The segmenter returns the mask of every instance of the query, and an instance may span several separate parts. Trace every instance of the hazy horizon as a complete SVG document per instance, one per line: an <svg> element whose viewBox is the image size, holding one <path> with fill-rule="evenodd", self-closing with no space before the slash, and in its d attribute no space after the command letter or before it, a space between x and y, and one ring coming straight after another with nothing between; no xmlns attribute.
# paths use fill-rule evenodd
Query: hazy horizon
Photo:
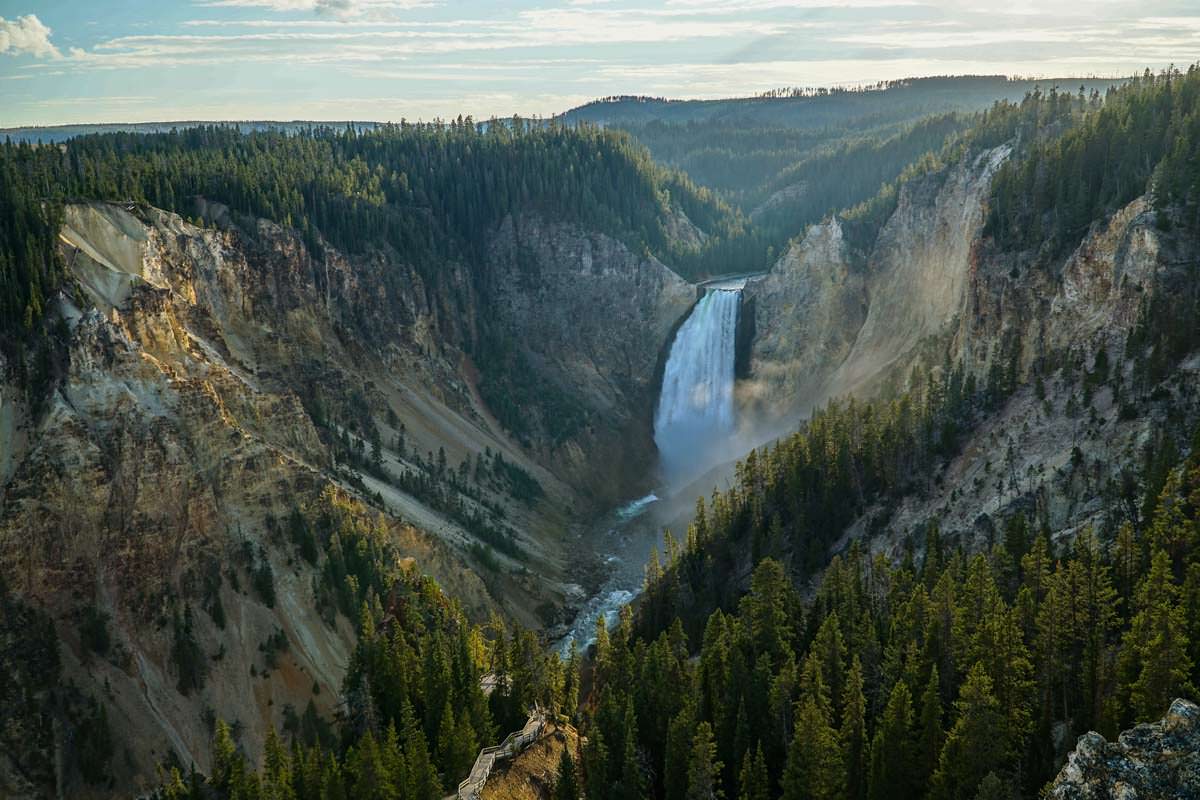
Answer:
<svg viewBox="0 0 1200 800"><path fill-rule="evenodd" d="M1200 57L1200 12L1188 2L1099 2L1082 15L1069 2L1016 2L997 12L984 3L908 0L656 0L524 0L499 6L475 0L212 0L134 5L101 0L85 8L62 0L0 0L0 127L218 120L429 120L436 117L549 116L603 96L636 95L697 99L752 95L783 86L844 86L931 75L1009 75L1035 78L1124 77L1148 67L1185 66Z"/></svg>

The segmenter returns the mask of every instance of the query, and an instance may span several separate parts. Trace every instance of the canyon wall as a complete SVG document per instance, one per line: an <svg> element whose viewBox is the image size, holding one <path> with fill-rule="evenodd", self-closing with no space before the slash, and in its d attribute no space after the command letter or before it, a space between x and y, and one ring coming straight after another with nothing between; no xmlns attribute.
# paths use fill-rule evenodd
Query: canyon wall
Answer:
<svg viewBox="0 0 1200 800"><path fill-rule="evenodd" d="M1121 470L1137 462L1167 414L1197 416L1200 364L1188 359L1163 386L1135 393L1132 389L1134 360L1125 356L1126 341L1150 295L1170 285L1198 255L1188 236L1156 226L1149 199L1140 197L1092 228L1069 256L1047 265L1031 253L1000 253L982 233L991 177L1009 151L998 147L903 184L893 212L866 253L853 252L836 217L814 226L784 254L770 273L749 283L757 329L747 377L739 384L739 399L758 442L786 432L827 401L850 395L864 399L911 387L928 375L941 379L945 365L959 365L981 391L993 384L1012 385L1016 391L986 413L927 487L894 504L880 505L851 528L834 549L868 536L872 547L899 557L905 546L920 545L920 533L931 521L972 548L988 545L1005 516L1021 511L1062 538L1104 522L1098 486L1121 480ZM1068 375L1091 371L1098 351L1113 365L1111 379L1085 398Z"/></svg>
<svg viewBox="0 0 1200 800"><path fill-rule="evenodd" d="M59 639L64 678L86 697L103 695L120 750L111 763L117 785L151 787L164 760L207 768L212 719L236 722L242 746L255 758L269 729L281 726L286 709L332 715L355 637L350 621L320 604L317 569L303 560L285 531L289 515L337 503L356 510L421 571L432 575L477 620L497 611L529 627L552 624L578 599L563 578L570 557L563 534L605 492L640 478L622 472L624 447L650 463L649 415L657 353L695 291L654 259L634 255L616 240L534 218L507 221L495 235L488 265L495 286L481 288L460 264L446 263L433 277L386 251L351 257L326 246L314 255L295 232L265 221L236 229L223 206L201 202L197 224L151 207L100 203L67 206L60 244L71 287L53 300L59 320L51 390L39 398L11 375L0 386L0 573L19 601L50 615ZM534 374L519 375L586 409L588 424L563 440L513 438L483 401L469 351L483 331L503 330L520 341ZM34 797L55 783L70 795L87 789L61 767L63 742L55 734L52 753L30 744L23 761L0 761L0 794ZM180 692L174 648L184 614L208 672L201 689ZM537 484L540 495L518 495L491 463L498 456ZM474 512L512 537L507 549L494 551L467 519ZM85 640L86 622L104 616L112 645L93 653ZM439 486L440 502L406 488L405 477ZM252 587L265 570L273 576L273 603ZM592 457L610 465L607 477L594 481L585 470Z"/></svg>

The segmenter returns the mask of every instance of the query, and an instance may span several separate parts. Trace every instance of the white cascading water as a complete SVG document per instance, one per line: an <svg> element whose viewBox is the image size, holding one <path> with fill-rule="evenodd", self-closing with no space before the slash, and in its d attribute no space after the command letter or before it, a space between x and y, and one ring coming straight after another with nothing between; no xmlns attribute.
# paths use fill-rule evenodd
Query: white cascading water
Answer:
<svg viewBox="0 0 1200 800"><path fill-rule="evenodd" d="M736 333L741 296L740 290L731 288L709 288L679 329L669 352L654 422L654 436L660 455L664 476L671 485L680 486L697 477L720 460L735 426L734 395Z"/></svg>
<svg viewBox="0 0 1200 800"><path fill-rule="evenodd" d="M744 277L710 286L677 332L669 352L654 421L654 431L667 488L682 488L713 466L738 454L730 445L736 424L733 391L735 374L736 334ZM639 524L638 520L660 498L654 492L618 508L597 526L609 549L607 559L610 571L602 587L581 607L573 623L558 645L565 658L573 642L585 647L593 642L598 617L611 626L615 622L621 606L631 601L638 590L651 548L659 543L657 522Z"/></svg>

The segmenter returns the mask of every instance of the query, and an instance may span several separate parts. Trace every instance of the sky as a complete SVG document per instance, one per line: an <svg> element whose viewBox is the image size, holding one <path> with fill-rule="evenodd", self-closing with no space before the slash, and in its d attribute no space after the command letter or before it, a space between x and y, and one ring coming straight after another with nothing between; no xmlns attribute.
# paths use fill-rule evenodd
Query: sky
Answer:
<svg viewBox="0 0 1200 800"><path fill-rule="evenodd" d="M458 116L552 115L601 96L628 94L689 98L742 96L780 87L851 85L904 77L946 74L1005 74L1038 77L1120 76L1200 60L1200 0L629 0L0 0L0 126L207 119L426 120Z"/></svg>

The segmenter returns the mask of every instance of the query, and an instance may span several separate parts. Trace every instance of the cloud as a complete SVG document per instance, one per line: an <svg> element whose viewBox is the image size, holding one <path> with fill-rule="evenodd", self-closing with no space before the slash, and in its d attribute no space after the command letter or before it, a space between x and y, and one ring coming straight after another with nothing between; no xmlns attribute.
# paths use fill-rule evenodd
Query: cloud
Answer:
<svg viewBox="0 0 1200 800"><path fill-rule="evenodd" d="M319 15L343 18L375 13L399 10L408 10L434 7L441 4L438 0L199 0L196 5L208 7L261 8L279 12L299 12L312 11Z"/></svg>
<svg viewBox="0 0 1200 800"><path fill-rule="evenodd" d="M0 53L8 53L12 55L27 53L40 58L44 57L61 58L61 53L50 41L51 29L45 25L33 13L10 20L0 17Z"/></svg>

